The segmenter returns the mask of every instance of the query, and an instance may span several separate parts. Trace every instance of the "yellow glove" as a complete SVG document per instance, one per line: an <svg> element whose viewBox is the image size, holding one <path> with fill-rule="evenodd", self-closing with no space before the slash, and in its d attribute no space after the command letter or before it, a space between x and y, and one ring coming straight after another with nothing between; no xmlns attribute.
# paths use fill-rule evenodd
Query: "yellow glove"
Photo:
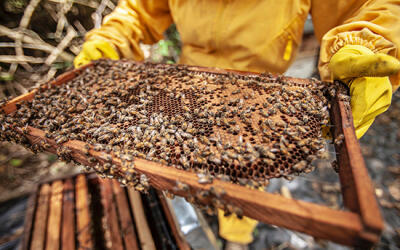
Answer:
<svg viewBox="0 0 400 250"><path fill-rule="evenodd" d="M82 66L87 64L93 60L96 60L102 58L109 58L115 60L119 59L119 56L115 49L113 48L111 44L105 41L99 40L95 40L91 41L88 41L83 44L81 52L76 56L74 60L74 64L75 68Z"/></svg>
<svg viewBox="0 0 400 250"><path fill-rule="evenodd" d="M356 133L357 138L362 137L374 121L375 117L387 110L391 103L392 91L392 87L388 76L395 74L400 70L400 62L395 58L385 54L379 53L376 54L366 47L359 45L346 45L333 55L329 64L329 68L332 74L332 78L336 80L341 80L349 86L351 98L351 105Z"/></svg>
<svg viewBox="0 0 400 250"><path fill-rule="evenodd" d="M224 216L224 210L218 209L219 233L220 236L226 240L229 241L242 244L250 244L253 240L252 233L258 222L258 221L244 216L241 220L234 214L228 216Z"/></svg>

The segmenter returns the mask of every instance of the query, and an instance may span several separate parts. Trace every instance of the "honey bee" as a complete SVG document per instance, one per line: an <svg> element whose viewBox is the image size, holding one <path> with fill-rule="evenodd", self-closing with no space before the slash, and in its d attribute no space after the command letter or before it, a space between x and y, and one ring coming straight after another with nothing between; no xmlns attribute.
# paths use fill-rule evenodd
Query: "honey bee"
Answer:
<svg viewBox="0 0 400 250"><path fill-rule="evenodd" d="M293 166L293 169L297 171L303 171L307 166L307 162L303 160L301 161L300 161Z"/></svg>
<svg viewBox="0 0 400 250"><path fill-rule="evenodd" d="M335 138L334 143L334 144L338 146L342 144L344 140L344 135L342 134L340 134Z"/></svg>
<svg viewBox="0 0 400 250"><path fill-rule="evenodd" d="M189 187L188 185L178 181L176 181L176 187L175 185L174 190L182 192L187 192L189 191Z"/></svg>

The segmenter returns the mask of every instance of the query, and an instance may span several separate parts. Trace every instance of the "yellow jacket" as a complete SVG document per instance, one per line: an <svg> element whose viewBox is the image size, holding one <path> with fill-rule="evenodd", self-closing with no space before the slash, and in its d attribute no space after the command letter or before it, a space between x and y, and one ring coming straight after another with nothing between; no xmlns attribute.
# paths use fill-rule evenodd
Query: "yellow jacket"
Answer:
<svg viewBox="0 0 400 250"><path fill-rule="evenodd" d="M180 63L186 64L262 72L268 71L282 74L289 66L295 57L298 47L301 42L303 29L308 13L312 15L316 36L321 42L319 69L323 80L329 80L330 76L328 64L332 55L346 44L354 44L363 45L375 52L383 52L399 58L398 47L400 43L400 1L378 0L281 0L277 1L267 0L166 0L120 0L116 9L105 18L102 26L89 32L85 40L103 40L111 42L122 57L142 61L143 56L138 43L152 44L163 38L162 34L172 22L176 23L183 45ZM392 77L392 84L396 89L399 85L400 73L396 77Z"/></svg>

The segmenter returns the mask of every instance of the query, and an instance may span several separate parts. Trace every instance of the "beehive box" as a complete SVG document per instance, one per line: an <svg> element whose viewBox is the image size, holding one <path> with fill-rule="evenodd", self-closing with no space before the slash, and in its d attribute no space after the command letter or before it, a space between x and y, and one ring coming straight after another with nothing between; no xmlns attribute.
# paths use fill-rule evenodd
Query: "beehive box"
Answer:
<svg viewBox="0 0 400 250"><path fill-rule="evenodd" d="M148 195L142 195L136 191L122 187L116 180L102 179L93 174L79 174L41 183L30 197L22 242L21 249L141 249L149 250L160 249L190 249L189 245L181 237L165 199L161 193L152 189Z"/></svg>
<svg viewBox="0 0 400 250"><path fill-rule="evenodd" d="M103 60L68 73L41 88L10 102L4 107L3 126L3 138L25 144L35 151L46 150L56 152L63 160L73 160L94 169L101 175L115 178L125 185L144 191L151 185L161 190L184 196L189 201L214 212L216 208L222 209L228 214L233 212L240 216L245 215L263 221L347 244L366 244L376 241L382 226L382 222L354 132L346 89L338 83L332 84L311 80L289 78L267 74L259 74L175 65L160 65L136 63L128 61L111 61ZM287 177L310 171L309 162L324 155L321 127L328 124L329 115L332 121L341 178L345 204L352 212L336 211L318 205L293 200L254 190L267 183L270 178Z"/></svg>

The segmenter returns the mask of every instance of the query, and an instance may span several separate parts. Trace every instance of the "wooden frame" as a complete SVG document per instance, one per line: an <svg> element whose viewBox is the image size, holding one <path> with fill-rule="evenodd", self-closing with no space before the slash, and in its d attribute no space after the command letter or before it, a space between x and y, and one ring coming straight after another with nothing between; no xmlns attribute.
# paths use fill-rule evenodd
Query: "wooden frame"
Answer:
<svg viewBox="0 0 400 250"><path fill-rule="evenodd" d="M368 247L377 242L383 227L383 222L374 193L373 187L367 171L355 133L350 107L348 102L336 98L332 105L331 120L334 125L333 133L335 137L340 134L344 134L344 143L335 146L340 169L339 173L345 210L336 210L308 202L285 198L279 195L259 191L214 179L213 184L199 184L197 174L169 167L142 159L135 159L135 168L137 172L145 174L150 180L150 184L160 190L167 190L180 196L187 197L200 190L209 190L211 186L223 189L226 193L221 197L223 201L239 207L243 210L244 215L266 223L276 225L308 234L319 238L332 240L341 244L364 247ZM72 156L76 161L86 165L94 165L88 162L88 154L94 157L100 162L105 162L110 155L114 164L121 166L121 160L114 155L85 149L83 141L70 140L62 145L72 150ZM51 145L50 152L56 152L57 145L54 140L45 139L44 131L30 127L30 131L27 137L33 143L44 139ZM9 101L2 109L8 114L16 110L16 103L34 98L36 90ZM90 64L61 75L50 84L60 85L79 75L85 68L93 66ZM256 73L197 67L189 67L190 70L195 70L204 72L221 73L233 72L238 74L257 75ZM182 192L174 189L177 181L187 184L190 192ZM305 80L292 78L299 82Z"/></svg>

